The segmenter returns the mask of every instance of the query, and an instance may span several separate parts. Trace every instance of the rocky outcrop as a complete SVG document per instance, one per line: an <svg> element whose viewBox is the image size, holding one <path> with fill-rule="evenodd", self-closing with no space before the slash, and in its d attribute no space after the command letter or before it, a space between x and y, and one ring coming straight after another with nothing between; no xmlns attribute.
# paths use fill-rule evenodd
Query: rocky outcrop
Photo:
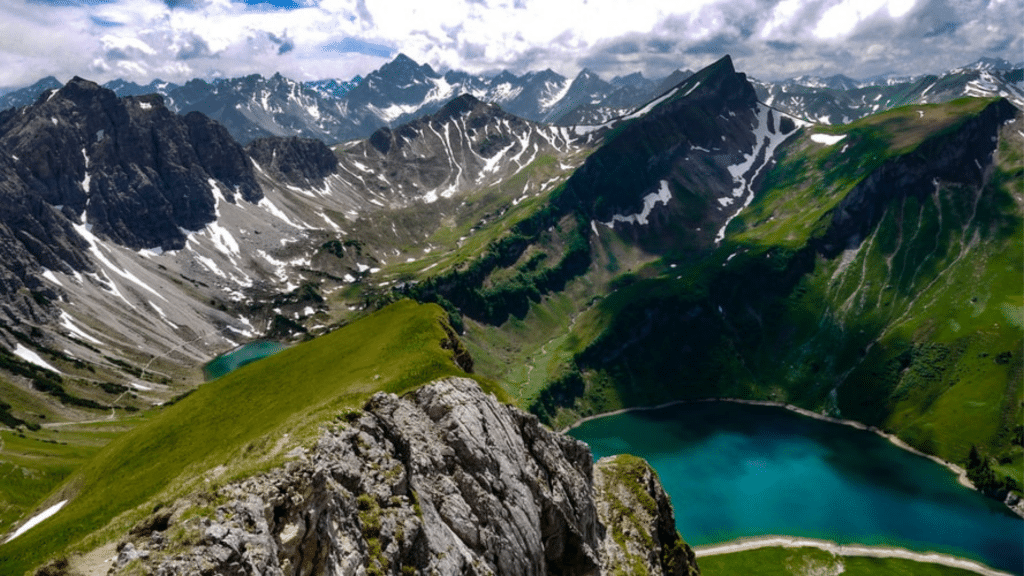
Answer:
<svg viewBox="0 0 1024 576"><path fill-rule="evenodd" d="M120 546L112 574L141 569L152 574L436 574L583 575L607 573L696 574L692 553L675 532L671 509L654 473L618 474L603 465L595 471L587 445L542 427L536 418L486 396L472 380L448 378L401 398L385 393L375 395L362 411L344 415L322 433L317 445L280 469L221 488L212 494L182 500L144 520ZM613 513L623 506L634 508L642 509L625 521Z"/></svg>
<svg viewBox="0 0 1024 576"><path fill-rule="evenodd" d="M298 137L284 138L273 137L255 140L246 147L246 152L260 168L279 181L299 187L322 187L324 179L338 170L338 160L329 147L319 140Z"/></svg>
<svg viewBox="0 0 1024 576"><path fill-rule="evenodd" d="M663 489L656 473L646 461L631 455L619 455L604 458L595 465L594 472L595 497L599 519L606 528L603 545L602 570L607 573L663 575L670 576L693 576L699 574L693 550L683 542L676 531L670 499Z"/></svg>

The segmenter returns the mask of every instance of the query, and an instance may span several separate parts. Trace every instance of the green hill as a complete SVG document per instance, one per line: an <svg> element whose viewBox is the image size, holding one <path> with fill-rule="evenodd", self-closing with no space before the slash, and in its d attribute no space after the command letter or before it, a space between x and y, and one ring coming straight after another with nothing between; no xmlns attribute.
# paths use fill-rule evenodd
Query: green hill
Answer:
<svg viewBox="0 0 1024 576"><path fill-rule="evenodd" d="M463 349L446 322L443 309L404 300L331 333L242 368L205 385L173 405L162 408L148 422L111 442L47 499L48 505L67 499L71 500L58 514L0 548L0 574L21 574L56 554L87 550L121 534L159 505L186 493L243 477L282 463L291 449L313 440L320 426L361 405L376 391L400 393L442 376L465 374L452 360Z"/></svg>

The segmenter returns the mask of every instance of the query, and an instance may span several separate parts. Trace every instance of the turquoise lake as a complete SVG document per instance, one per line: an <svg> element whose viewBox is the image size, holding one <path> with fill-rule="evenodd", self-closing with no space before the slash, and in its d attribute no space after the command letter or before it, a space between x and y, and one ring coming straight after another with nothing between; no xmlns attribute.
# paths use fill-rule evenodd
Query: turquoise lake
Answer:
<svg viewBox="0 0 1024 576"><path fill-rule="evenodd" d="M934 551L975 559L996 568L1018 574L1024 573L1024 521L998 503L960 485L952 473L936 463L898 448L874 433L803 417L780 408L720 402L700 402L606 417L584 423L568 434L589 443L596 458L625 452L645 458L653 465L673 500L678 531L693 546L767 535L787 535L826 539L845 544L890 545L923 552Z"/></svg>
<svg viewBox="0 0 1024 576"><path fill-rule="evenodd" d="M204 366L203 370L206 380L216 379L247 364L274 354L287 348L286 344L270 341L254 341L241 346L216 358Z"/></svg>

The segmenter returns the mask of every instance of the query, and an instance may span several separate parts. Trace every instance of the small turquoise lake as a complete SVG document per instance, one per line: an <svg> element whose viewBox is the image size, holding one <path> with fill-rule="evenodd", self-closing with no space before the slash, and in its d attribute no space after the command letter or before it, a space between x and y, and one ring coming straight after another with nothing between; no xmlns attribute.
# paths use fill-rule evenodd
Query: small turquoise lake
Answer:
<svg viewBox="0 0 1024 576"><path fill-rule="evenodd" d="M287 345L278 342L268 341L254 341L241 346L214 359L203 367L204 376L206 380L213 380L254 361L264 358L286 349Z"/></svg>
<svg viewBox="0 0 1024 576"><path fill-rule="evenodd" d="M921 552L935 551L973 559L1015 574L1024 574L1024 521L996 502L960 485L952 472L927 459L902 450L873 433L804 417L780 408L720 402L700 402L604 417L584 423L568 433L590 445L596 458L625 452L645 458L654 466L673 501L678 531L690 545L714 544L746 537L785 535L832 540L839 543L896 546Z"/></svg>

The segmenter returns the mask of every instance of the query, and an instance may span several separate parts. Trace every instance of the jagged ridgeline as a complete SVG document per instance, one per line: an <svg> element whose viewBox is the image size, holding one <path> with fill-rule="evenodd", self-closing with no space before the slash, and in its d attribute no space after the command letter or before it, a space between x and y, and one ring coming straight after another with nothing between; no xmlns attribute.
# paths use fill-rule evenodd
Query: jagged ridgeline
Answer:
<svg viewBox="0 0 1024 576"><path fill-rule="evenodd" d="M947 103L901 107L842 126L812 126L760 104L749 82L726 59L700 72L617 127L543 206L489 246L484 255L406 290L419 299L438 302L464 319L467 343L481 370L507 382L510 393L549 423L564 425L583 415L677 399L725 396L783 401L880 426L927 452L966 465L973 445L984 453L983 489L999 497L1021 486L1022 276L1022 114L1006 100L966 98Z"/></svg>

